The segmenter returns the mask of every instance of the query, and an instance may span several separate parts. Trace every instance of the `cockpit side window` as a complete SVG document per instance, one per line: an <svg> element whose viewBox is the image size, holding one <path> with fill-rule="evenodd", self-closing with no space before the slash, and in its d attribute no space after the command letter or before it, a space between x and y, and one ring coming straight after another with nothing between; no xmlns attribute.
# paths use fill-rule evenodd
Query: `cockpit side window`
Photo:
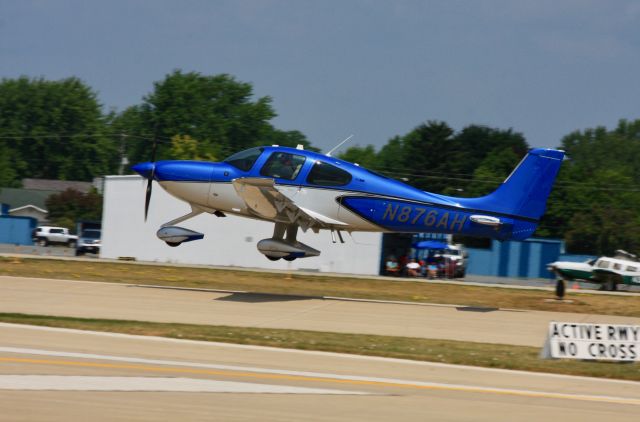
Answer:
<svg viewBox="0 0 640 422"><path fill-rule="evenodd" d="M265 163L259 173L263 176L291 180L295 179L299 173L306 159L306 157L299 155L283 152L274 152Z"/></svg>
<svg viewBox="0 0 640 422"><path fill-rule="evenodd" d="M252 168L258 157L262 154L263 150L262 148L254 148L245 150L232 155L223 161L243 171L248 171Z"/></svg>
<svg viewBox="0 0 640 422"><path fill-rule="evenodd" d="M312 185L331 186L342 186L347 184L353 179L350 173L331 164L321 161L317 161L312 168L307 178L307 183Z"/></svg>

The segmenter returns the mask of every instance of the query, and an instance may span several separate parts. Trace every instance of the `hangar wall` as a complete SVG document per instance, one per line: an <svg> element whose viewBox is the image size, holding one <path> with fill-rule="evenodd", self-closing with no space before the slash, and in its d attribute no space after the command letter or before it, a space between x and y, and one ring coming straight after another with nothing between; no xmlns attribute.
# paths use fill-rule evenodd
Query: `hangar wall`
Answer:
<svg viewBox="0 0 640 422"><path fill-rule="evenodd" d="M190 212L190 207L185 203L172 197L155 182L147 222L144 222L144 204L146 180L139 176L109 176L105 179L101 258L133 257L138 260L173 263L247 267L270 269L295 269L353 274L378 275L382 241L382 233L355 233L351 236L344 234L345 244L333 244L329 231L299 233L298 240L322 251L320 256L287 262L283 260L272 262L259 253L256 247L257 241L273 236L273 223L231 216L220 218L205 213L178 225L206 234L204 239L186 243L174 248L170 247L156 237L156 232L162 224Z"/></svg>
<svg viewBox="0 0 640 422"><path fill-rule="evenodd" d="M484 249L468 248L469 258L467 270L467 274L476 275L506 277L545 278L554 278L554 274L547 270L547 264L557 260L564 250L564 244L561 240L549 239L531 238L521 241L505 241L491 240L491 249Z"/></svg>
<svg viewBox="0 0 640 422"><path fill-rule="evenodd" d="M35 218L18 216L0 215L0 243L19 245L33 245L32 236L32 230L36 228L37 224L37 220Z"/></svg>

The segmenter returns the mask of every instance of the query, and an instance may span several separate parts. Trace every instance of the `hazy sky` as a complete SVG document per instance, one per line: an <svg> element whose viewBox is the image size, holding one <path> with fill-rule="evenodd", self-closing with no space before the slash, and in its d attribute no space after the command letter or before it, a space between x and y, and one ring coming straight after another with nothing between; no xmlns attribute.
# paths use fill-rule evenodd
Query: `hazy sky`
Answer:
<svg viewBox="0 0 640 422"><path fill-rule="evenodd" d="M521 131L532 146L558 146L562 136L574 130L601 125L614 126L620 118L640 119L640 1L539 0L413 1L283 1L260 0L232 1L135 1L105 0L51 1L0 0L0 77L41 76L52 80L76 75L95 89L104 108L119 110L138 103L164 75L177 68L209 75L227 73L253 85L256 96L270 95L278 115L273 124L282 130L300 129L314 145L326 148L355 133L353 144L382 146L391 136L406 133L425 120L445 120L456 130L473 123Z"/></svg>

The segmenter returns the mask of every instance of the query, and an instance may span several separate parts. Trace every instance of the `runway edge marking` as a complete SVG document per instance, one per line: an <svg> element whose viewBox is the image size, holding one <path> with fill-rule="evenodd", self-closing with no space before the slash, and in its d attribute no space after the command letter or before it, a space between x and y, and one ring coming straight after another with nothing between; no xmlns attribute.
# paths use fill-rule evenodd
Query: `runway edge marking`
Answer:
<svg viewBox="0 0 640 422"><path fill-rule="evenodd" d="M462 365L394 358L348 354L332 352L295 349L217 342L213 342L185 339L178 339L154 336L147 336L119 333L84 330L55 327L48 327L24 324L17 324L0 322L0 327L46 331L74 334L87 335L158 342L199 345L207 347L232 348L247 350L270 351L281 353L287 353L346 358L356 360L386 362L410 365L454 369L464 369L482 372L509 374L520 374L537 377L582 380L593 382L623 384L639 387L640 383L636 381L558 374L496 368L490 368L467 365Z"/></svg>
<svg viewBox="0 0 640 422"><path fill-rule="evenodd" d="M106 360L124 362L120 364L111 364L107 363L0 357L0 362L25 363L87 367L123 369L169 373L186 373L231 376L247 378L273 379L295 381L302 381L359 385L391 387L413 389L449 391L553 399L623 404L640 406L640 399L627 397L565 393L546 391L523 390L458 384L436 383L388 378L349 376L335 374L282 370L248 367L240 367L189 362L170 361L91 354L59 352L31 349L0 347L0 352L18 353L62 357L73 357L87 359ZM171 369L170 365L183 367Z"/></svg>

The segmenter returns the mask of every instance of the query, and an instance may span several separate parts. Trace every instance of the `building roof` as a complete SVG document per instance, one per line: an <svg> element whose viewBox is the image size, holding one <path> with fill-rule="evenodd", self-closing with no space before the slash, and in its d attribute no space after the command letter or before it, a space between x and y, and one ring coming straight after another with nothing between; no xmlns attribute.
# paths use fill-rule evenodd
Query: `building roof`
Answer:
<svg viewBox="0 0 640 422"><path fill-rule="evenodd" d="M56 190L33 190L14 188L0 188L0 203L8 204L11 209L22 207L26 205L32 205L45 210L47 209L45 202L50 195L60 192Z"/></svg>
<svg viewBox="0 0 640 422"><path fill-rule="evenodd" d="M84 193L88 193L94 185L90 182L43 179L36 179L26 178L21 180L24 189L46 190L50 191L61 192L70 188Z"/></svg>
<svg viewBox="0 0 640 422"><path fill-rule="evenodd" d="M26 205L10 209L9 213L13 214L13 213L28 209L32 209L36 211L44 214L48 214L48 211L45 209L43 209L34 205L28 204L30 205Z"/></svg>

